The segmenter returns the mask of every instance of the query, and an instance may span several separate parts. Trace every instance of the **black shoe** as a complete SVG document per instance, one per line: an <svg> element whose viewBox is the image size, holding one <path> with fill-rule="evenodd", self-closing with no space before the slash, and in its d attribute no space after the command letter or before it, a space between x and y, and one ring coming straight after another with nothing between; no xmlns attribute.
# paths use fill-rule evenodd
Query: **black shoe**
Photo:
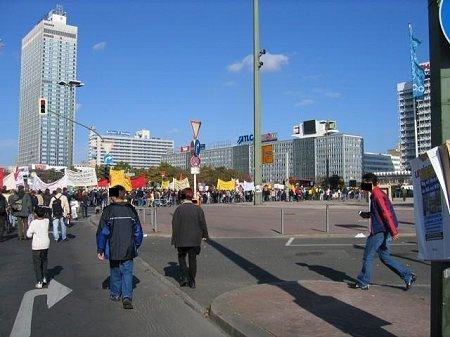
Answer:
<svg viewBox="0 0 450 337"><path fill-rule="evenodd" d="M68 240L70 239L67 238L63 239L63 241L70 241Z"/></svg>
<svg viewBox="0 0 450 337"><path fill-rule="evenodd" d="M185 287L189 285L187 284L189 284L187 279L182 279L180 282L180 287Z"/></svg>
<svg viewBox="0 0 450 337"><path fill-rule="evenodd" d="M411 274L411 277L409 281L407 283L406 281L405 291L409 290L416 281L417 280L417 276L415 274Z"/></svg>
<svg viewBox="0 0 450 337"><path fill-rule="evenodd" d="M124 298L123 301L123 308L126 309L133 309L132 301L130 299L126 298Z"/></svg>
<svg viewBox="0 0 450 337"><path fill-rule="evenodd" d="M369 290L369 285L364 285L358 282L354 282L356 283L349 284L350 288L357 289L365 290Z"/></svg>
<svg viewBox="0 0 450 337"><path fill-rule="evenodd" d="M196 285L195 280L190 280L189 283L189 287L193 289L197 288L196 287Z"/></svg>

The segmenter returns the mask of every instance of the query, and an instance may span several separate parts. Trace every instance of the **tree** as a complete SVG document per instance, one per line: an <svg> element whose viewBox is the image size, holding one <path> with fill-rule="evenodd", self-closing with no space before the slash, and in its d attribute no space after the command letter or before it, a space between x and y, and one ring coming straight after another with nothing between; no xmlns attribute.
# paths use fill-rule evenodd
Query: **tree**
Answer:
<svg viewBox="0 0 450 337"><path fill-rule="evenodd" d="M53 169L43 170L36 170L35 172L38 177L44 182L47 183L51 183L56 181L60 179L64 176L64 170L56 170L52 168Z"/></svg>

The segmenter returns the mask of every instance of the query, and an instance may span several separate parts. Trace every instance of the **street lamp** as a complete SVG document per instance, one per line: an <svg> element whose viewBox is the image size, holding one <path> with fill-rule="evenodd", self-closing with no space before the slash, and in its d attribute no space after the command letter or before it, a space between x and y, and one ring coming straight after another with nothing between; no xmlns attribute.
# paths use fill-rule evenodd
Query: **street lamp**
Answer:
<svg viewBox="0 0 450 337"><path fill-rule="evenodd" d="M78 80L70 80L68 81L59 81L58 84L62 86L66 87L70 89L71 101L73 101L72 110L72 117L74 117L75 113L75 103L74 92L74 88L78 88L84 86L84 83ZM70 158L70 163L72 166L73 160L73 158L74 157ZM72 142L71 147L73 153L73 136L72 138ZM72 133L74 132L72 128Z"/></svg>

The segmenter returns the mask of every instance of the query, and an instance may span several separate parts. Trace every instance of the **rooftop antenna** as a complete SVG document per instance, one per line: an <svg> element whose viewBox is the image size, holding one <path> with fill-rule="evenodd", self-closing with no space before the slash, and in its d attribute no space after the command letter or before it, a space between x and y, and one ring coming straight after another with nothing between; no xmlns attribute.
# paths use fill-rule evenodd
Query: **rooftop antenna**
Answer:
<svg viewBox="0 0 450 337"><path fill-rule="evenodd" d="M66 16L66 13L64 12L63 5L59 4L56 5L56 10L55 8L54 13L62 16Z"/></svg>

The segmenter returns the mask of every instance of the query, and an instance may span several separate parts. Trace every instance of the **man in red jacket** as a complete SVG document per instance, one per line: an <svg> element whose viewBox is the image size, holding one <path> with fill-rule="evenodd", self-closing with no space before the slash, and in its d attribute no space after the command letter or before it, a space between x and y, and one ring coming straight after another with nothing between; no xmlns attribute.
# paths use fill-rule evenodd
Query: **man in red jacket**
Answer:
<svg viewBox="0 0 450 337"><path fill-rule="evenodd" d="M364 253L362 270L357 278L358 281L351 285L355 288L364 290L368 290L372 277L372 270L373 258L376 252L382 262L405 281L405 290L408 290L416 280L416 275L411 272L406 266L391 257L389 248L391 241L399 239L398 225L398 221L392 205L388 197L377 185L377 176L372 173L368 173L363 176L363 181L372 185L370 200L371 200L370 212L361 212L360 215L365 218L370 218L371 228L371 233L367 239Z"/></svg>

